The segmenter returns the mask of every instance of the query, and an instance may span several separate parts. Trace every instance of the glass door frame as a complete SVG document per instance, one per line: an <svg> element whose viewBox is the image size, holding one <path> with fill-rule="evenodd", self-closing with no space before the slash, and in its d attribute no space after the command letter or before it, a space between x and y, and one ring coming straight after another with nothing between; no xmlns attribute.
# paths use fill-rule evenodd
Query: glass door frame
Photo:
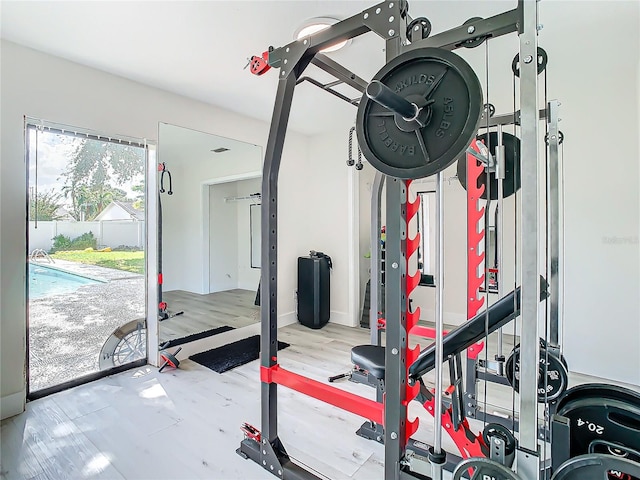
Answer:
<svg viewBox="0 0 640 480"><path fill-rule="evenodd" d="M25 190L25 287L25 306L26 344L25 353L26 397L29 401L97 380L104 377L150 364L157 366L158 342L157 294L158 290L157 246L157 180L156 143L146 139L98 133L89 129L65 125L25 116L23 130L26 177ZM63 133L113 139L142 143L145 151L144 181L145 185L145 272L144 276L145 292L146 356L135 361L90 373L59 384L34 391L30 390L30 345L29 304L29 224L30 140L30 132L40 128L56 129Z"/></svg>

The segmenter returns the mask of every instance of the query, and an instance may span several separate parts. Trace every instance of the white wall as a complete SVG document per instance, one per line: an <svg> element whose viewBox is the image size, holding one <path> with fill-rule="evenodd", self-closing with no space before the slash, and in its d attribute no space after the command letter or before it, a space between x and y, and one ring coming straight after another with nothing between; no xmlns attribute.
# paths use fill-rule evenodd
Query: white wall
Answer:
<svg viewBox="0 0 640 480"><path fill-rule="evenodd" d="M210 186L209 235L210 262L209 285L209 293L224 291L237 288L238 282L238 243L239 239L237 207L236 203L226 202L225 198L237 196L237 182L232 182Z"/></svg>
<svg viewBox="0 0 640 480"><path fill-rule="evenodd" d="M563 148L564 164L565 279L564 284L564 353L573 371L640 385L640 261L638 237L640 226L638 119L640 75L638 49L639 2L623 1L566 2L549 0L540 3L542 29L539 42L549 54L548 75L548 98L562 101L560 128L566 137ZM466 265L464 192L456 182L445 186L446 224L445 251L445 322L458 323L464 319L466 306L464 294ZM498 113L510 112L513 108L511 61L518 49L518 40L514 35L491 41L488 54L490 60L488 101L495 105ZM485 46L475 49L458 51L474 68L482 84L486 85L485 50ZM413 297L423 309L423 318L433 319L433 289L419 286ZM451 24L439 28L453 26L466 19L451 18ZM455 169L445 171L445 177L454 176ZM501 11L500 1L492 6ZM514 225L506 223L505 233ZM623 361L618 352L625 352ZM634 54L624 54L630 48Z"/></svg>
<svg viewBox="0 0 640 480"><path fill-rule="evenodd" d="M310 137L308 159L297 158L298 177L293 182L281 181L280 192L296 199L281 210L280 216L286 216L287 220L296 226L292 231L282 231L283 238L297 237L296 248L292 250L279 250L285 254L291 278L297 279L297 258L309 254L310 250L320 251L332 257L333 269L331 273L330 322L356 326L358 319L357 308L350 312L349 275L352 268L350 251L359 249L349 241L350 217L349 213L354 204L348 197L349 184L353 181L349 174L353 167L346 166L347 154L347 130ZM295 289L295 282L291 291L292 296ZM358 242L357 232L353 241ZM280 252L279 261L285 256Z"/></svg>
<svg viewBox="0 0 640 480"><path fill-rule="evenodd" d="M251 253L250 206L256 203L250 200L241 200L236 203L237 207L237 223L238 227L237 234L238 241L237 278L237 288L249 290L257 290L260 278L260 268L251 268ZM237 186L237 197L244 197L261 192L261 179L251 179L236 182ZM257 214L260 218L260 206L256 206ZM253 240L260 242L260 238Z"/></svg>
<svg viewBox="0 0 640 480"><path fill-rule="evenodd" d="M551 97L562 100L560 129L564 132L565 186L565 354L571 368L577 371L640 385L640 250L638 240L640 225L638 118L640 76L638 70L640 59L638 54L640 14L639 2L582 2L569 12L552 3L548 7L541 2L542 12L547 19L542 38L554 54L549 68ZM587 102L597 91L606 92L601 102ZM580 49L570 40L553 42L553 48L548 43L559 38L579 39ZM563 24L571 26L569 32L563 32Z"/></svg>
<svg viewBox="0 0 640 480"><path fill-rule="evenodd" d="M7 417L23 410L25 395L25 353L26 343L25 302L25 271L26 191L23 132L23 116L27 115L104 132L155 139L159 121L171 122L188 128L212 130L220 135L263 146L268 134L268 124L86 67L7 42L1 41L1 131L0 234L0 328L2 332L0 360L1 417ZM307 138L289 131L283 155L282 182L296 182L299 173L295 163L307 155ZM292 295L294 281L283 255L279 312L293 316L294 306ZM284 215L280 224L283 231L293 230L299 219ZM296 236L281 239L280 247L284 252L295 250ZM297 200L291 189L280 189L283 206Z"/></svg>
<svg viewBox="0 0 640 480"><path fill-rule="evenodd" d="M370 232L371 224L371 204L372 188L376 171L368 162L363 162L364 168L356 174L359 182L359 252L358 256L360 297L358 303L358 314L360 319L362 313L367 282L370 278L370 264L371 244Z"/></svg>

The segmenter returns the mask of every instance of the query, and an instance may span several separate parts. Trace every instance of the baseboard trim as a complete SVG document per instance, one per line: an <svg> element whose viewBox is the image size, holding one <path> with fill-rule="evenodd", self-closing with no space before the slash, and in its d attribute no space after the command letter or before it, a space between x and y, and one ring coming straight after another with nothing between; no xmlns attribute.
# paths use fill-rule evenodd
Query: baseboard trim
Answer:
<svg viewBox="0 0 640 480"><path fill-rule="evenodd" d="M281 328L289 325L294 324L298 321L297 316L295 311L284 314L278 316L278 328Z"/></svg>
<svg viewBox="0 0 640 480"><path fill-rule="evenodd" d="M26 395L26 389L11 395L4 396L0 398L0 419L4 420L5 419L17 415L25 411Z"/></svg>
<svg viewBox="0 0 640 480"><path fill-rule="evenodd" d="M355 326L349 317L348 313L344 312L334 311L330 311L330 323L333 323L350 327L354 327Z"/></svg>
<svg viewBox="0 0 640 480"><path fill-rule="evenodd" d="M252 291L257 291L258 282L238 282L238 284L237 288L240 289Z"/></svg>

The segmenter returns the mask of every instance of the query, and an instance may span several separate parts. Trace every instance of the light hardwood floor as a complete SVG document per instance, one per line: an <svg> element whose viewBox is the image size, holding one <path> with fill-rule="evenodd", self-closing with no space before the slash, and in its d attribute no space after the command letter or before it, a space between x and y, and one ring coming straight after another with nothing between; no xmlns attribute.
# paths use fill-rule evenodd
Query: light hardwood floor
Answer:
<svg viewBox="0 0 640 480"><path fill-rule="evenodd" d="M240 458L235 451L243 437L239 427L245 421L260 427L260 389L258 360L223 374L218 374L190 361L183 361L179 370L158 373L156 368L142 367L28 403L26 413L1 422L0 467L2 479L74 479L89 478L112 479L275 479L254 462ZM383 446L356 436L354 432L362 423L362 419L280 386L279 391L279 435L290 455L331 479L373 480L383 478ZM296 324L280 329L279 338L292 345L279 353L279 362L286 368L325 383L328 376L350 369L350 347L368 342L369 331L330 324L320 330L311 330ZM415 438L431 443L433 439L432 422L420 405L412 401L409 417L420 416L421 426ZM374 399L374 391L366 386L345 381L333 384L339 388ZM442 447L450 451L456 451L445 434ZM501 400L511 408L511 394L503 394Z"/></svg>
<svg viewBox="0 0 640 480"><path fill-rule="evenodd" d="M239 328L259 322L259 307L254 305L256 292L242 289L234 289L232 290L202 295L179 290L164 292L163 299L168 303L170 314L184 310L184 314L167 319L160 323L159 334L160 343L223 326L229 326Z"/></svg>

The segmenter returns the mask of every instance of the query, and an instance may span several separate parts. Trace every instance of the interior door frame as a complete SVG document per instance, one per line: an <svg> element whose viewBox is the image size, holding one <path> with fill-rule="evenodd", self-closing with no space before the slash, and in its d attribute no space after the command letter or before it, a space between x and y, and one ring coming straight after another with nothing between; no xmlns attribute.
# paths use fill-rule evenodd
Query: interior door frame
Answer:
<svg viewBox="0 0 640 480"><path fill-rule="evenodd" d="M258 178L262 178L262 170L258 171L253 171L206 180L201 183L201 232L201 237L202 241L201 245L203 262L202 263L202 276L201 291L204 295L210 293L210 186Z"/></svg>

